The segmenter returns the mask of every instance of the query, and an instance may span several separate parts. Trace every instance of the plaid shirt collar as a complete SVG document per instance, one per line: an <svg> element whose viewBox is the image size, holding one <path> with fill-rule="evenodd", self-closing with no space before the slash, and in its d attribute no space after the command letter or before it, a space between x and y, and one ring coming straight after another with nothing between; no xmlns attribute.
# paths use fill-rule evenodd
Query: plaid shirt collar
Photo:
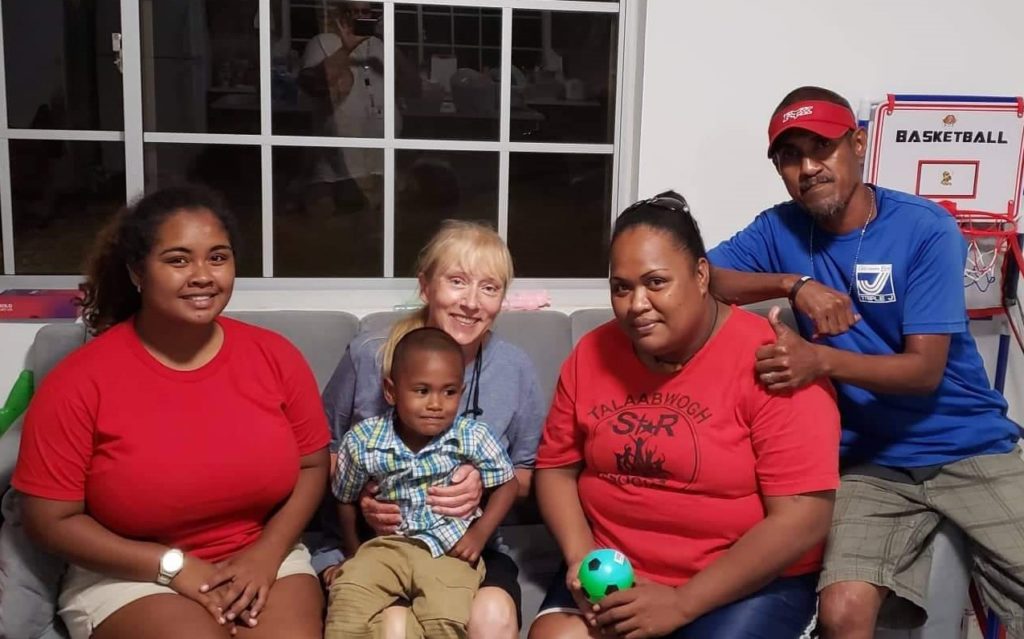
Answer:
<svg viewBox="0 0 1024 639"><path fill-rule="evenodd" d="M366 444L367 450L393 450L400 446L407 448L395 431L394 424L395 412L392 407L382 418L383 422L372 433ZM452 426L441 435L432 441L420 451L421 454L438 447L450 440L454 440L458 445L458 433L465 429L468 418L460 416L456 418Z"/></svg>

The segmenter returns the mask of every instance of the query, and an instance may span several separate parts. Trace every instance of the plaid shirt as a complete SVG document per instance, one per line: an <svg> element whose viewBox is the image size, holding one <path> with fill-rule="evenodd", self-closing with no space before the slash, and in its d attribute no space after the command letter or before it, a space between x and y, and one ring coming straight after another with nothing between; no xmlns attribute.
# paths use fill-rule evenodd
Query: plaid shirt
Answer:
<svg viewBox="0 0 1024 639"><path fill-rule="evenodd" d="M489 488L503 484L513 478L514 470L508 454L501 448L483 423L459 416L450 428L432 441L418 453L413 453L395 432L393 426L393 410L383 415L367 419L357 424L343 437L338 454L337 468L332 487L334 495L343 503L354 503L366 482L372 479L380 485L379 499L395 502L400 508L402 520L397 533L423 541L435 557L444 555L462 538L472 520L480 515L480 510L467 520L436 515L426 503L428 486L449 485L452 473L461 464L472 464L480 473L483 486Z"/></svg>

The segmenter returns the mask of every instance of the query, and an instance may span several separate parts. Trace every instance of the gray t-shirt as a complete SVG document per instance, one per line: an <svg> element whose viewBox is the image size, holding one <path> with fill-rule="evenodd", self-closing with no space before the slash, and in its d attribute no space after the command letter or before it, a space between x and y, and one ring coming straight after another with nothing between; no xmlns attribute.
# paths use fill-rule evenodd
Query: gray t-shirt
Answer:
<svg viewBox="0 0 1024 639"><path fill-rule="evenodd" d="M507 450L514 466L518 468L533 468L546 410L533 363L523 350L492 333L482 349L478 404L482 412L475 418L485 424L498 443ZM323 404L332 433L331 452L336 452L343 436L353 425L365 419L386 413L389 408L383 395L381 348L387 339L388 329L358 334L350 343L322 394ZM312 523L304 539L313 556L313 567L318 572L342 560L333 498L328 494L319 516ZM466 389L461 400L460 412L473 406L472 385L476 360L468 364L465 373Z"/></svg>

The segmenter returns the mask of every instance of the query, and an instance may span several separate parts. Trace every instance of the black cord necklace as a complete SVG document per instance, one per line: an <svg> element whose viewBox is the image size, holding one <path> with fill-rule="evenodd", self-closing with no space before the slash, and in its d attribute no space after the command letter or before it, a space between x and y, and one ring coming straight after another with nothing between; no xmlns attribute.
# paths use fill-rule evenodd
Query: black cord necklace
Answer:
<svg viewBox="0 0 1024 639"><path fill-rule="evenodd" d="M471 376L470 387L466 397L466 407L460 416L478 420L484 413L479 404L480 382L480 377L482 366L483 341L481 341L475 357L474 368Z"/></svg>

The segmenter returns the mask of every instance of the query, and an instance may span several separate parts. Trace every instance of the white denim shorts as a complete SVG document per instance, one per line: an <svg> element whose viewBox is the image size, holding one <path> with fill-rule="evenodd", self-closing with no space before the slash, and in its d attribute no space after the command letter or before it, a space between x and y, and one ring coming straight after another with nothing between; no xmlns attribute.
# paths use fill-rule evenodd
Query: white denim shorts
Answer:
<svg viewBox="0 0 1024 639"><path fill-rule="evenodd" d="M144 597L159 594L178 594L170 588L151 582L141 582L110 578L71 564L64 579L59 600L59 613L69 632L71 639L88 639L101 622L121 608ZM304 545L298 543L280 564L277 579L297 574L308 574L316 578L316 574L312 567L310 553Z"/></svg>

